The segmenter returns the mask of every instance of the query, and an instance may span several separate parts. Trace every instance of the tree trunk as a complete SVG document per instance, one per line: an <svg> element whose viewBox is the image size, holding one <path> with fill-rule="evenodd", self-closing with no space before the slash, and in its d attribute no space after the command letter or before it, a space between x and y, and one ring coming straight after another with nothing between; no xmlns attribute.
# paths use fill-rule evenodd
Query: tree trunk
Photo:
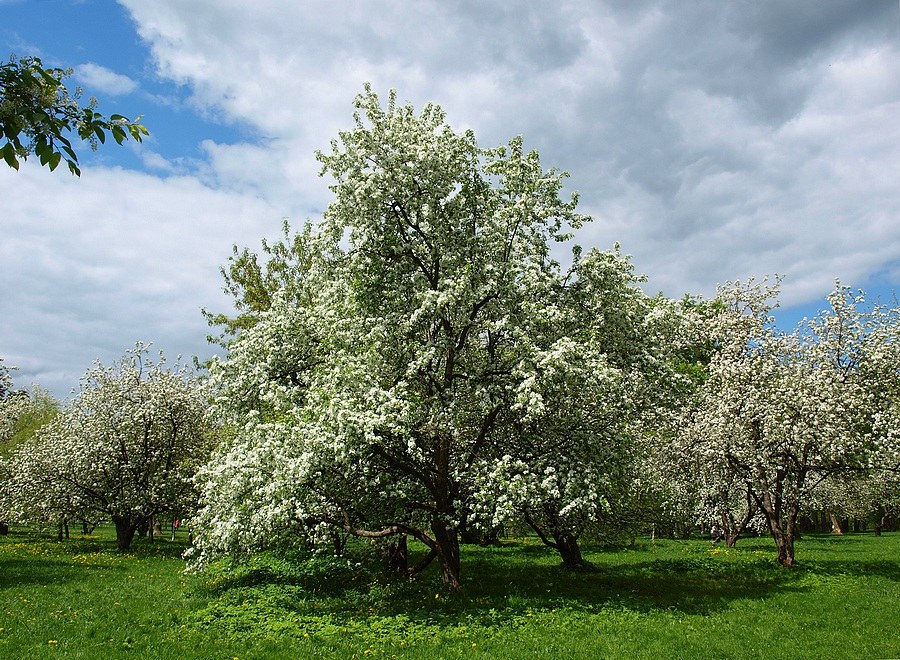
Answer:
<svg viewBox="0 0 900 660"><path fill-rule="evenodd" d="M836 515L832 510L828 512L831 522L832 528L831 533L835 535L842 535L843 531L841 527L840 522Z"/></svg>
<svg viewBox="0 0 900 660"><path fill-rule="evenodd" d="M443 582L456 591L461 588L460 573L460 550L458 534L456 529L447 525L440 517L435 516L432 521L432 529L436 546L437 558L439 562Z"/></svg>
<svg viewBox="0 0 900 660"><path fill-rule="evenodd" d="M568 532L561 532L553 534L557 549L562 559L564 566L569 569L583 568L585 565L576 536Z"/></svg>
<svg viewBox="0 0 900 660"><path fill-rule="evenodd" d="M117 546L120 552L129 550L139 524L132 517L113 516L112 519L114 523L116 531Z"/></svg>
<svg viewBox="0 0 900 660"><path fill-rule="evenodd" d="M782 508L780 497L773 499L769 493L765 492L756 499L765 516L778 553L777 557L780 565L787 567L791 567L795 564L794 545L797 518L799 514L799 505L793 502L787 505L787 515L783 521L781 516Z"/></svg>
<svg viewBox="0 0 900 660"><path fill-rule="evenodd" d="M408 563L408 552L407 539L406 535L402 534L391 539L387 544L385 556L385 567L388 572L403 575L407 575L409 570Z"/></svg>
<svg viewBox="0 0 900 660"><path fill-rule="evenodd" d="M782 566L791 567L795 564L794 551L794 541L793 537L786 534L773 535L778 552L778 561Z"/></svg>

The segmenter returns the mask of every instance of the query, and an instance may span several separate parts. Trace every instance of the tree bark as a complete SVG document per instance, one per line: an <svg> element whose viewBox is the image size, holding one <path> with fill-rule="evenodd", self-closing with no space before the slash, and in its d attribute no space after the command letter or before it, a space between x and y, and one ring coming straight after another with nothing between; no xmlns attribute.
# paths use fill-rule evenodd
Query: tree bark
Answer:
<svg viewBox="0 0 900 660"><path fill-rule="evenodd" d="M400 534L388 542L385 557L385 567L388 572L394 573L402 575L407 575L409 570L408 563L408 547L406 535Z"/></svg>
<svg viewBox="0 0 900 660"><path fill-rule="evenodd" d="M796 527L796 522L799 512L799 506L793 502L787 505L787 515L782 520L782 504L780 494L773 498L769 493L765 492L756 499L764 514L777 549L777 558L780 565L791 568L795 563L794 546Z"/></svg>
<svg viewBox="0 0 900 660"><path fill-rule="evenodd" d="M440 567L443 582L456 591L461 588L460 573L460 550L458 534L456 528L449 526L437 514L432 520L432 531L434 535L435 549Z"/></svg>
<svg viewBox="0 0 900 660"><path fill-rule="evenodd" d="M537 534L544 544L557 550L560 554L564 567L571 569L584 567L586 564L583 559L576 535L568 531L556 529L550 531L552 541L547 535L542 527L527 513L524 516L526 522Z"/></svg>
<svg viewBox="0 0 900 660"><path fill-rule="evenodd" d="M138 522L133 518L125 516L113 516L112 518L116 531L117 546L120 552L129 550L138 527Z"/></svg>
<svg viewBox="0 0 900 660"><path fill-rule="evenodd" d="M828 513L831 521L832 527L831 533L835 535L842 535L843 531L841 527L840 522L836 515L833 511L829 511Z"/></svg>
<svg viewBox="0 0 900 660"><path fill-rule="evenodd" d="M571 569L583 568L585 564L576 536L568 532L560 532L553 535L556 542L556 547L562 559L564 567Z"/></svg>

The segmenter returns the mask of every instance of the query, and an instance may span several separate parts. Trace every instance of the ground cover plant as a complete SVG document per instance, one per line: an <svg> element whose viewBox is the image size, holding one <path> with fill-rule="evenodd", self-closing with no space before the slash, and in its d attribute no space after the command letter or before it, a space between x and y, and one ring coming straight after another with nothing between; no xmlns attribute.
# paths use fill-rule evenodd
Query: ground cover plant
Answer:
<svg viewBox="0 0 900 660"><path fill-rule="evenodd" d="M900 649L894 626L900 617L900 534L807 535L800 541L802 561L789 572L779 568L771 554L771 539L745 539L734 549L700 540L639 540L633 548L584 548L591 568L574 572L561 567L559 555L532 537L507 539L498 546L466 547L462 590L450 590L433 567L414 581L387 577L368 543L351 544L342 558L260 554L233 564L218 562L201 574L183 574L185 538L151 544L140 538L131 553L117 553L112 528L62 543L15 528L0 544L0 657L128 658L459 657L473 655L517 657L733 657L738 658L897 657ZM413 558L425 550L411 547Z"/></svg>

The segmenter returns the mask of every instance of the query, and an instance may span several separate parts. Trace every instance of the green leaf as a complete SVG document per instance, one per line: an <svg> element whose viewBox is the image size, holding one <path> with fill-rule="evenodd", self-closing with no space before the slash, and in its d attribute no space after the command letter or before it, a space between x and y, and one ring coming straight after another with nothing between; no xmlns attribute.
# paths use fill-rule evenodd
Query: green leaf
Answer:
<svg viewBox="0 0 900 660"><path fill-rule="evenodd" d="M111 130L112 134L116 142L120 145L127 139L127 134L125 130L119 125L112 125Z"/></svg>
<svg viewBox="0 0 900 660"><path fill-rule="evenodd" d="M8 166L9 166L16 170L19 170L19 163L16 157L15 151L11 143L7 143L2 150L4 159Z"/></svg>
<svg viewBox="0 0 900 660"><path fill-rule="evenodd" d="M98 125L95 125L91 128L99 140L101 144L105 143L106 136L102 128Z"/></svg>
<svg viewBox="0 0 900 660"><path fill-rule="evenodd" d="M54 152L49 160L49 167L50 171L54 171L58 166L61 160L61 154L58 152Z"/></svg>
<svg viewBox="0 0 900 660"><path fill-rule="evenodd" d="M66 153L67 159L73 162L77 162L78 158L76 152L68 145L63 145L62 150Z"/></svg>

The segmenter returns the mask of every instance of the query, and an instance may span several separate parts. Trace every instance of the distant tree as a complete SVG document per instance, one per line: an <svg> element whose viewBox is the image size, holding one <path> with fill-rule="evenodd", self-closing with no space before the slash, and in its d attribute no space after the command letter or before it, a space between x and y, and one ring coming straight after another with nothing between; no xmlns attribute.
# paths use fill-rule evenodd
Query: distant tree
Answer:
<svg viewBox="0 0 900 660"><path fill-rule="evenodd" d="M0 400L5 399L9 392L11 391L13 384L11 373L14 369L5 364L4 363L4 359L0 356Z"/></svg>
<svg viewBox="0 0 900 660"><path fill-rule="evenodd" d="M119 549L128 550L138 526L154 516L183 509L193 496L192 476L209 455L210 436L206 432L205 401L184 365L168 370L162 357L155 363L148 358L148 350L140 344L110 368L99 364L84 375L78 396L31 440L17 447L8 464L11 502L6 505L12 519L51 522L60 520L111 518L115 526Z"/></svg>
<svg viewBox="0 0 900 660"><path fill-rule="evenodd" d="M78 157L68 134L72 134L90 143L92 148L105 141L108 133L119 144L130 138L140 143L149 132L143 125L118 114L107 117L95 111L97 103L94 98L84 107L79 102L79 90L69 91L63 81L73 73L71 69L45 68L38 57L27 57L18 59L14 57L0 65L0 136L6 141L0 149L0 155L11 168L19 170L20 162L32 154L37 156L42 166L47 166L52 172L64 159L70 172L80 177Z"/></svg>
<svg viewBox="0 0 900 660"><path fill-rule="evenodd" d="M20 390L10 393L5 400L0 400L0 409L2 416L0 424L0 456L8 456L19 445L32 439L42 427L53 419L59 411L60 405L54 396L39 386L35 384L30 391Z"/></svg>
<svg viewBox="0 0 900 660"><path fill-rule="evenodd" d="M857 474L897 466L900 325L897 309L867 305L864 296L839 285L828 298L831 307L789 334L774 329L767 312L777 289L753 283L726 287L719 291L724 309L708 318L707 331L716 348L709 365L709 375L698 391L697 399L685 414L684 424L672 448L674 456L704 472L708 493L713 481L740 500L751 496L775 542L780 564L791 567L795 560L794 546L798 516L830 479L843 474ZM719 509L731 506L730 501L711 503Z"/></svg>

